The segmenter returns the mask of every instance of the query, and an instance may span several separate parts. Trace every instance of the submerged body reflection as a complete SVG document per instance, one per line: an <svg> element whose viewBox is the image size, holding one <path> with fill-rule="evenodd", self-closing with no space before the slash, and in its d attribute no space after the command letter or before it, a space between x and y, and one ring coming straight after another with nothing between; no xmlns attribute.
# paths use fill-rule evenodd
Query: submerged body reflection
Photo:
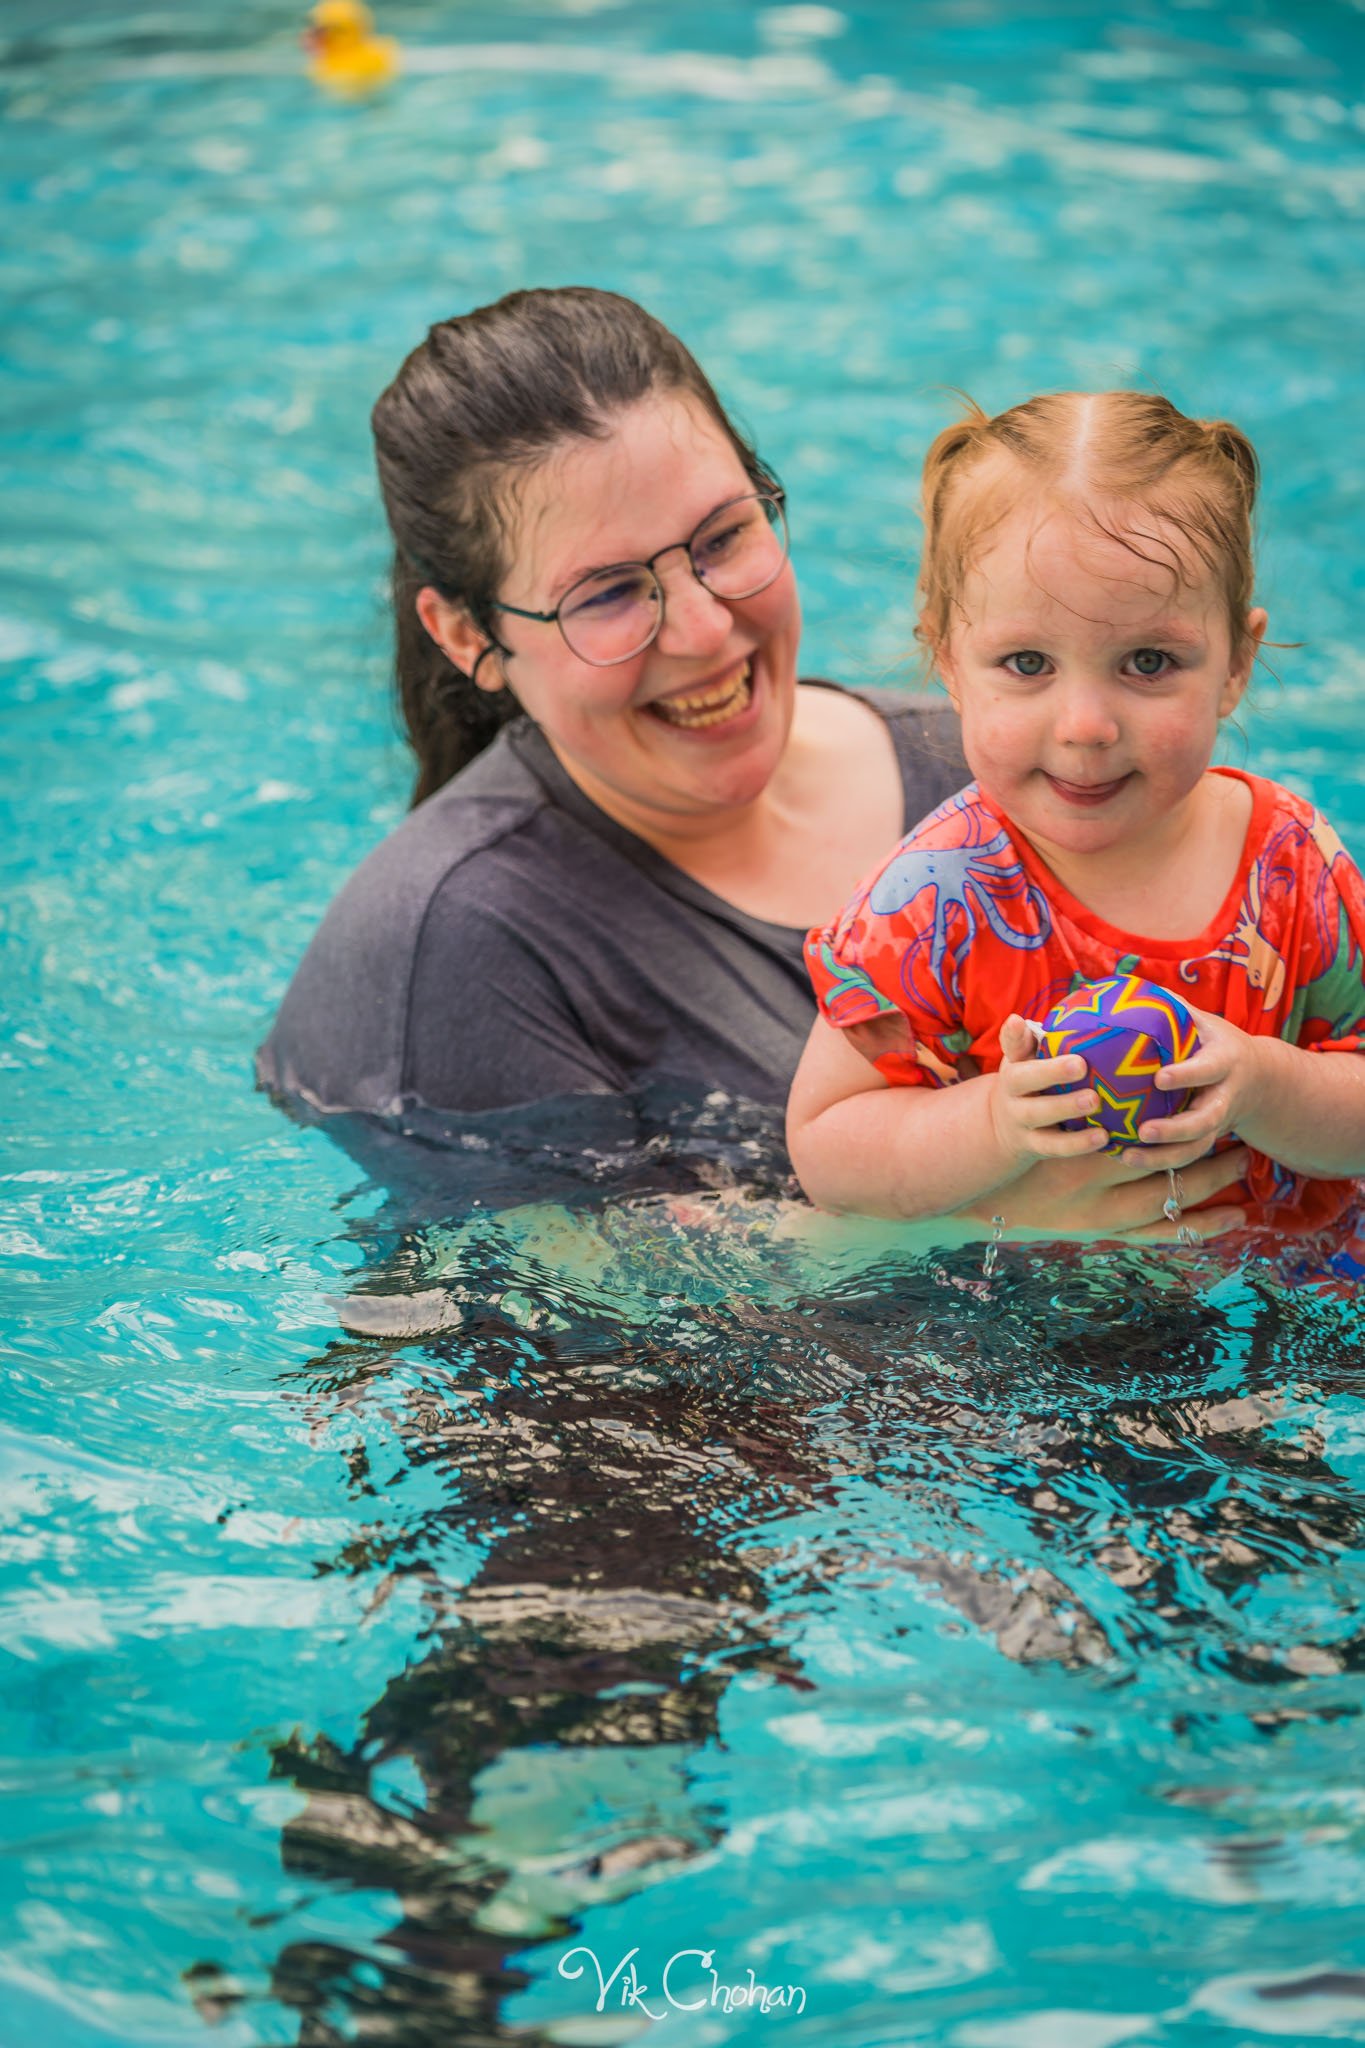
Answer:
<svg viewBox="0 0 1365 2048"><path fill-rule="evenodd" d="M1298 1415L1287 1380L1359 1378L1360 1350L1271 1285L1243 1284L1230 1314L1222 1275L1167 1259L1011 1247L984 1283L979 1245L928 1257L887 1252L850 1261L801 1237L784 1203L735 1196L627 1199L576 1219L485 1222L403 1263L406 1285L449 1302L451 1328L422 1345L418 1375L401 1343L339 1343L300 1375L313 1418L353 1417L352 1496L383 1509L324 1570L422 1582L427 1620L422 1657L394 1676L344 1753L321 1738L278 1745L273 1770L308 1796L282 1843L287 1868L342 1888L396 1893L402 1912L376 1949L291 1941L278 1953L272 1995L297 2011L304 2048L369 2034L399 2044L540 2040L502 2015L536 1944L569 1945L591 1907L681 1870L720 1839L727 1817L694 1788L692 1759L724 1738L724 1695L737 1675L810 1694L801 1626L841 1582L907 1576L926 1590L942 1629L989 1636L1005 1658L1089 1673L1075 1709L1144 1672L1176 1742L1197 1723L1187 1675L1212 1667L1246 1689L1245 1710L1267 1732L1301 1709L1276 1697L1285 1681L1353 1669L1363 1638L1266 1644L1238 1618L1246 1592L1288 1562L1310 1571L1361 1542L1360 1521ZM840 1510L870 1486L883 1503L874 1536ZM372 1446L397 1427L403 1463L386 1475ZM419 1790L400 1803L389 1790L395 1761L407 1761ZM452 1538L482 1556L474 1576L451 1571Z"/></svg>

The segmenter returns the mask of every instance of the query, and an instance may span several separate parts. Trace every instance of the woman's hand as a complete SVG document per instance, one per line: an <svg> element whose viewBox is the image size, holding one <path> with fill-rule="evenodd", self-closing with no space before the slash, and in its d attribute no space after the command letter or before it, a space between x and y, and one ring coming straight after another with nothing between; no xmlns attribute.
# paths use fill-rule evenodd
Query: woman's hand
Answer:
<svg viewBox="0 0 1365 2048"><path fill-rule="evenodd" d="M1040 1160L1070 1159L1092 1155L1106 1144L1106 1134L1094 1126L1067 1132L1060 1125L1099 1110L1099 1097L1092 1087L1053 1093L1088 1079L1088 1067L1080 1055L1038 1059L1035 1038L1020 1015L1012 1013L1004 1022L1000 1036L1002 1060L994 1080L989 1102L991 1125L1002 1154L1016 1171Z"/></svg>
<svg viewBox="0 0 1365 2048"><path fill-rule="evenodd" d="M1041 1161L1018 1180L957 1213L988 1224L998 1214L1006 1225L1059 1236L1085 1236L1145 1243L1178 1243L1182 1228L1206 1240L1246 1226L1248 1212L1240 1205L1220 1205L1190 1213L1195 1207L1239 1181L1250 1167L1249 1153L1238 1148L1210 1159L1203 1145L1172 1147L1159 1168L1154 1168L1150 1149L1137 1146L1078 1159ZM1164 1212L1171 1193L1167 1166L1179 1173L1183 1218L1169 1219Z"/></svg>

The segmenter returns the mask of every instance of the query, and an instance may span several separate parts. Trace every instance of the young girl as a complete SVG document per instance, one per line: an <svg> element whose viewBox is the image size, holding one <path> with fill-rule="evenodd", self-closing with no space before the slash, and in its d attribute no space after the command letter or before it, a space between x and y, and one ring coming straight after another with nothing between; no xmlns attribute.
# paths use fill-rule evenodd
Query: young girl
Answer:
<svg viewBox="0 0 1365 2048"><path fill-rule="evenodd" d="M1099 1105L1095 1092L1048 1093L1087 1074L1081 1058L1038 1059L1029 1026L1080 982L1134 973L1170 988L1192 1008L1202 1045L1156 1078L1161 1088L1196 1091L1185 1112L1138 1128L1152 1163L1180 1168L1232 1136L1250 1151L1239 1201L1248 1220L1302 1233L1337 1217L1365 1163L1365 1060L1324 1056L1365 1045L1365 884L1330 827L1310 804L1266 779L1209 764L1221 723L1240 702L1267 620L1252 598L1251 519L1258 473L1252 446L1234 426L1190 420L1156 395L1044 395L989 419L977 409L935 441L924 469L925 542L918 628L961 718L964 751L975 780L902 839L806 951L820 1012L791 1091L787 1134L798 1177L816 1204L909 1219L967 1208L1027 1225L1029 1204L1008 1191L1036 1163L1102 1150L1104 1132L1060 1126Z"/></svg>

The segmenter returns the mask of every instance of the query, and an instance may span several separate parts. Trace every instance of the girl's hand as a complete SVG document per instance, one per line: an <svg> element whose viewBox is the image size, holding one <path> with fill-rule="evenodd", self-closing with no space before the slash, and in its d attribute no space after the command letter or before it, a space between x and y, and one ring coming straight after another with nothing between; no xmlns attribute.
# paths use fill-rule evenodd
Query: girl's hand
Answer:
<svg viewBox="0 0 1365 2048"><path fill-rule="evenodd" d="M1265 1053L1270 1041L1250 1036L1224 1018L1189 1007L1202 1043L1190 1059L1161 1069L1156 1078L1157 1085L1172 1092L1196 1091L1189 1107L1175 1115L1144 1122L1138 1127L1142 1144L1157 1147L1198 1143L1205 1149L1249 1119L1266 1084Z"/></svg>
<svg viewBox="0 0 1365 2048"><path fill-rule="evenodd" d="M1089 1087L1056 1096L1047 1091L1088 1077L1087 1063L1078 1054L1039 1060L1033 1035L1020 1015L1012 1013L1005 1021L1000 1034L1002 1062L995 1076L989 1107L994 1136L1011 1168L1017 1171L1039 1160L1073 1159L1103 1150L1107 1134L1095 1127L1069 1132L1058 1128L1063 1123L1099 1109L1099 1095Z"/></svg>

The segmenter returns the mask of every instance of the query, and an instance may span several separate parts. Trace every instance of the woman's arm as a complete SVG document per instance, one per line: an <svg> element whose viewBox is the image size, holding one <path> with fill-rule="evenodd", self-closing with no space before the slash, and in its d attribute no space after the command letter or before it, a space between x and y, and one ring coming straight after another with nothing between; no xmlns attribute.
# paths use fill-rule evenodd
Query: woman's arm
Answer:
<svg viewBox="0 0 1365 2048"><path fill-rule="evenodd" d="M1012 1015L1001 1030L1003 1061L998 1072L939 1089L889 1086L840 1029L818 1019L802 1057L789 1099L787 1136L795 1171L808 1196L821 1207L909 1220L949 1213L1020 1178L1038 1159L1072 1159L1095 1154L1107 1141L1102 1130L1062 1131L1061 1123L1099 1108L1098 1097L1089 1087L1062 1096L1049 1092L1059 1085L1087 1079L1085 1063L1077 1054L1051 1060L1034 1058L1034 1040L1021 1019Z"/></svg>

